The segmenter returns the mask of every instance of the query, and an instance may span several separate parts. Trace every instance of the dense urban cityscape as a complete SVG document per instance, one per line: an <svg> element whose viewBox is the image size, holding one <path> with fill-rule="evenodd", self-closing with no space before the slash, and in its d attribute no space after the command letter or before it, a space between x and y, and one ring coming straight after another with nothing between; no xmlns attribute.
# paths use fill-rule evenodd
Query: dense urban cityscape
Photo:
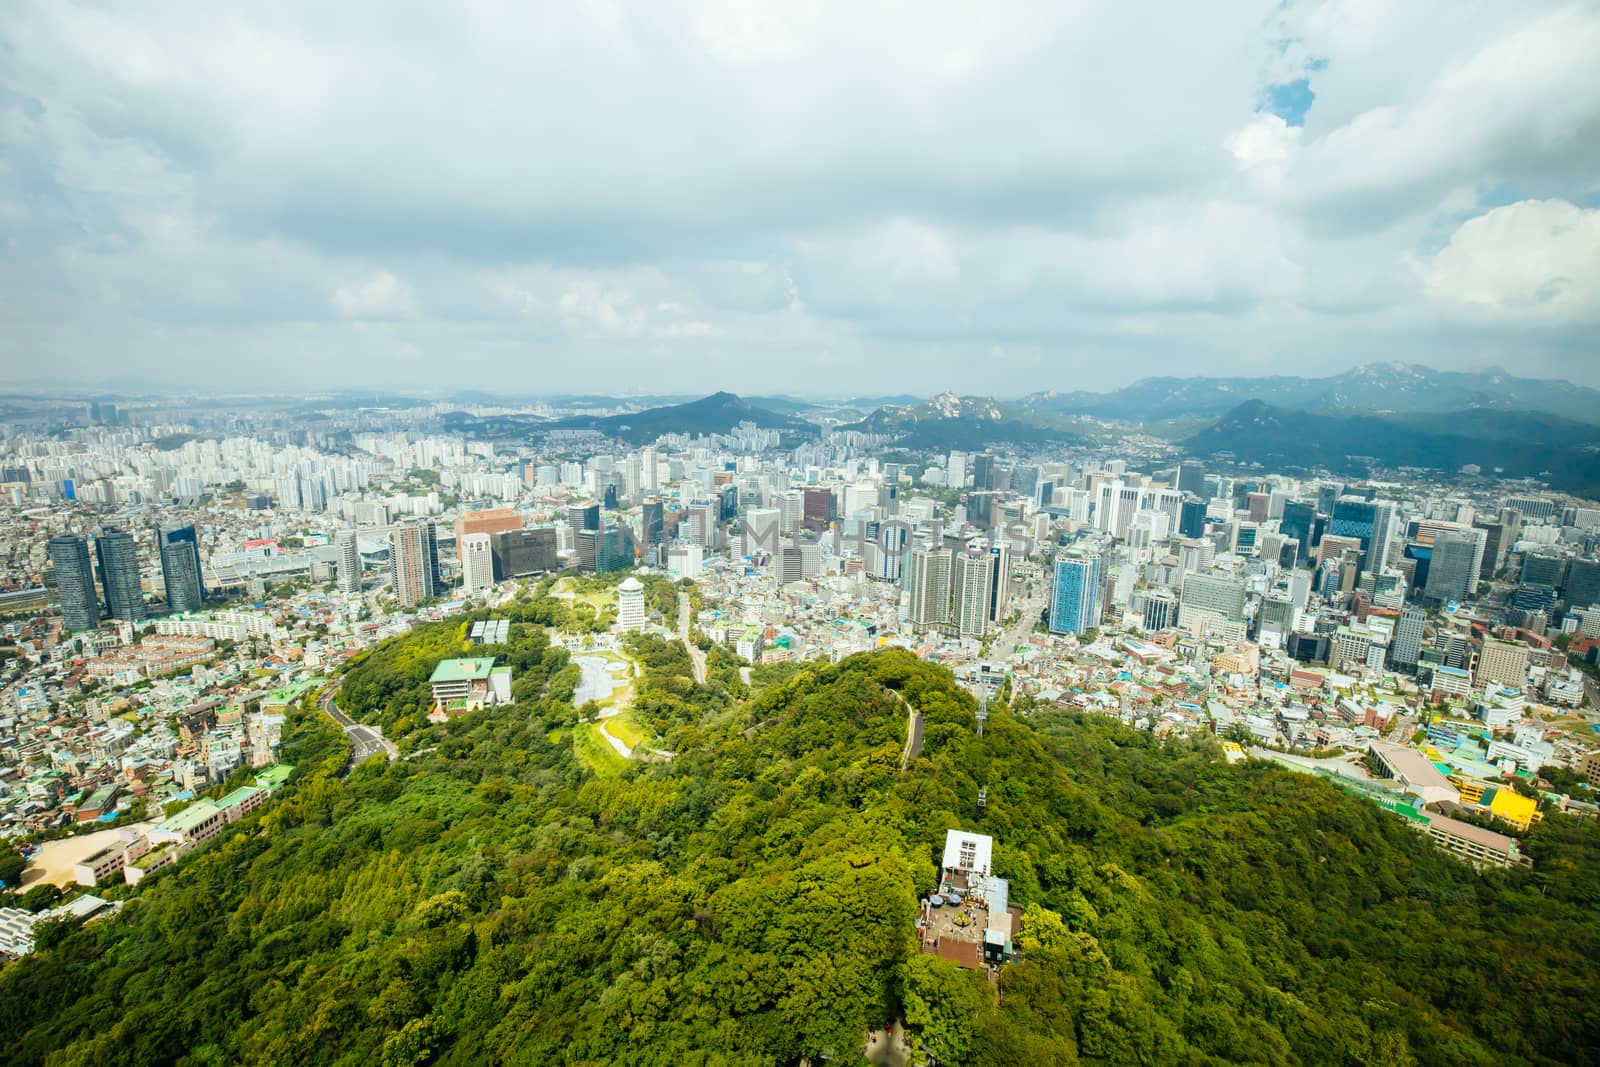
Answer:
<svg viewBox="0 0 1600 1067"><path fill-rule="evenodd" d="M198 811L231 821L272 793L287 706L363 652L422 623L502 604L550 576L661 576L696 592L693 617L644 608L642 586L592 585L605 631L688 634L731 651L744 671L898 646L949 669L986 702L1094 712L1156 734L1215 735L1233 759L1260 758L1322 776L1374 801L1478 864L1527 864L1519 839L1547 810L1592 817L1600 757L1593 678L1600 633L1600 505L1536 485L1388 470L1358 481L1305 471L1283 474L1192 458L1135 432L1095 447L904 450L888 439L821 423L803 439L746 420L714 434L671 433L638 448L592 431L549 430L536 447L438 431L455 404L210 411L184 420L176 403L35 403L15 412L4 445L6 686L0 694L0 828L24 840L102 822L120 829L36 846L57 883L136 882L217 831ZM602 739L629 758L646 758L654 743L625 743L607 726Z"/></svg>

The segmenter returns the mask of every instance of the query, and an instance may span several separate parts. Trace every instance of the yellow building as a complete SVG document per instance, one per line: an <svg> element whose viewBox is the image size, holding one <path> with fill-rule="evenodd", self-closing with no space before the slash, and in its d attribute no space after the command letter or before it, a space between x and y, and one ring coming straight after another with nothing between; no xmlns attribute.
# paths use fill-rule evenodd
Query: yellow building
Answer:
<svg viewBox="0 0 1600 1067"><path fill-rule="evenodd" d="M1461 803L1484 810L1516 830L1525 831L1542 818L1535 800L1520 794L1508 786L1498 785L1462 774L1451 774L1447 779L1459 790Z"/></svg>
<svg viewBox="0 0 1600 1067"><path fill-rule="evenodd" d="M1491 789L1488 783L1462 775L1448 775L1449 780L1456 786L1461 795L1461 801L1467 804L1478 805L1482 803L1485 791Z"/></svg>
<svg viewBox="0 0 1600 1067"><path fill-rule="evenodd" d="M1537 802L1510 789L1496 789L1487 809L1498 819L1520 831L1525 831L1542 818L1542 814L1538 811Z"/></svg>

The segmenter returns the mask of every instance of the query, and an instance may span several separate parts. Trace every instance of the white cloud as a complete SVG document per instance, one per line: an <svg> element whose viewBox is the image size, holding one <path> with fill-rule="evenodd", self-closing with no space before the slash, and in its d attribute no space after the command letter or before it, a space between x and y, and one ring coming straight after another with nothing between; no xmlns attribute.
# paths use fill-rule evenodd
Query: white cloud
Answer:
<svg viewBox="0 0 1600 1067"><path fill-rule="evenodd" d="M1302 131L1300 127L1291 127L1279 116L1267 112L1257 116L1247 125L1227 138L1224 145L1237 161L1240 168L1247 171L1265 167L1281 169L1282 165L1288 163L1299 148Z"/></svg>
<svg viewBox="0 0 1600 1067"><path fill-rule="evenodd" d="M1436 301L1475 312L1555 322L1600 320L1600 210L1586 210L1562 200L1528 200L1493 209L1460 225L1444 248L1423 269L1427 291Z"/></svg>
<svg viewBox="0 0 1600 1067"><path fill-rule="evenodd" d="M337 288L332 300L342 316L353 319L380 319L405 317L415 313L415 295L411 285L384 269L361 281Z"/></svg>
<svg viewBox="0 0 1600 1067"><path fill-rule="evenodd" d="M1526 363L1593 378L1595 368L1563 366L1592 299L1581 250L1549 220L1489 208L1510 198L1592 205L1600 194L1600 9L1473 0L1318 0L1170 6L1154 28L1147 11L1111 0L1004 0L988 6L903 0L805 0L771 11L725 0L588 0L580 5L496 5L402 12L376 0L243 9L21 0L0 21L0 220L0 362L69 367L82 379L138 361L189 380L223 352L288 352L271 365L293 376L338 353L338 371L360 382L405 343L427 359L477 360L515 386L531 348L545 357L528 387L591 387L594 366L616 367L639 387L715 386L728 367L759 367L778 386L802 358L847 367L861 388L894 387L913 358L934 387L971 388L973 367L990 367L983 387L1006 394L1054 384L1055 356L1073 353L1072 384L1111 385L1141 373L1270 368L1287 353L1330 369L1382 355L1440 362L1475 360L1461 323L1527 323ZM1316 98L1301 128L1258 110L1267 88L1306 75Z"/></svg>

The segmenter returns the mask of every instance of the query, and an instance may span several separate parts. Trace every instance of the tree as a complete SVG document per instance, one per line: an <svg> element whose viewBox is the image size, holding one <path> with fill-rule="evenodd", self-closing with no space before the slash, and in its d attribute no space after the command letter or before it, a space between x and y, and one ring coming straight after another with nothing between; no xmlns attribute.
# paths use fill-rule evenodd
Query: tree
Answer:
<svg viewBox="0 0 1600 1067"><path fill-rule="evenodd" d="M14 887L20 884L21 876L27 865L27 861L23 856L9 848L0 847L0 884L9 887Z"/></svg>
<svg viewBox="0 0 1600 1067"><path fill-rule="evenodd" d="M986 975L980 971L968 971L943 958L919 953L908 958L903 971L905 1022L940 1062L959 1064L971 1061L977 1036L984 1029L993 1010L994 1003Z"/></svg>
<svg viewBox="0 0 1600 1067"><path fill-rule="evenodd" d="M34 913L38 913L54 905L62 896L62 890L50 882L42 882L31 887L22 894L19 901L19 905L22 909Z"/></svg>

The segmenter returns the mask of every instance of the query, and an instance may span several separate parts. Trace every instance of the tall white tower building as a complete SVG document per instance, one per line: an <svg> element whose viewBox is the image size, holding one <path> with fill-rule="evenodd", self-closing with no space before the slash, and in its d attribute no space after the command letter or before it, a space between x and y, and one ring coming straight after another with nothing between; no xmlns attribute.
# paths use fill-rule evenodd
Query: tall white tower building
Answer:
<svg viewBox="0 0 1600 1067"><path fill-rule="evenodd" d="M494 585L493 564L490 535L486 533L472 533L463 535L459 544L459 551L464 591L469 592Z"/></svg>

